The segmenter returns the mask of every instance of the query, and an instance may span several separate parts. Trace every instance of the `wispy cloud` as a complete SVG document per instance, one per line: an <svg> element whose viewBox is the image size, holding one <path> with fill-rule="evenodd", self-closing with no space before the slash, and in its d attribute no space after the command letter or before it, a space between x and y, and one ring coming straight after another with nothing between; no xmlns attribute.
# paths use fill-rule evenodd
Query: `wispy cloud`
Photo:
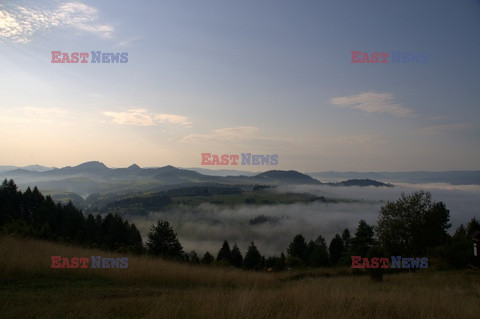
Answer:
<svg viewBox="0 0 480 319"><path fill-rule="evenodd" d="M378 135L366 134L360 134L358 135L342 136L338 136L337 138L327 141L331 144L337 145L340 144L346 144L346 145L350 144L357 145L361 144L366 145L379 144L383 144L387 143L387 142L386 138Z"/></svg>
<svg viewBox="0 0 480 319"><path fill-rule="evenodd" d="M137 37L139 36L135 37L134 37L126 39L117 43L117 46L122 47L130 46L131 44L136 42L142 39L142 37Z"/></svg>
<svg viewBox="0 0 480 319"><path fill-rule="evenodd" d="M270 142L292 142L293 138L279 138L267 136L261 133L259 128L251 126L243 126L239 127L221 128L205 134L194 134L183 137L180 141L182 142L207 144L216 143L247 143Z"/></svg>
<svg viewBox="0 0 480 319"><path fill-rule="evenodd" d="M190 143L213 144L249 143L256 144L262 142L286 143L292 146L307 146L311 148L313 144L316 147L320 147L332 145L360 145L383 144L388 141L382 136L370 134L344 135L331 137L327 136L317 137L313 139L306 138L302 139L297 139L289 137L282 138L269 136L261 132L259 128L251 126L243 126L239 127L221 128L205 134L192 134L184 137L179 141Z"/></svg>
<svg viewBox="0 0 480 319"><path fill-rule="evenodd" d="M454 131L460 131L472 128L472 125L467 123L451 123L453 124L448 124L436 125L424 127L422 128L418 131L417 132L421 134L431 135L440 134L445 132Z"/></svg>
<svg viewBox="0 0 480 319"><path fill-rule="evenodd" d="M186 136L181 140L185 142L210 141L222 141L243 140L252 138L259 130L258 128L254 127L244 126L246 127L237 127L225 128L217 129L210 133L204 134L195 134Z"/></svg>
<svg viewBox="0 0 480 319"><path fill-rule="evenodd" d="M39 115L43 115L50 116L67 114L68 112L67 110L58 108L54 108L48 107L49 108L33 107L21 107L20 110L33 116Z"/></svg>
<svg viewBox="0 0 480 319"><path fill-rule="evenodd" d="M111 118L113 123L121 124L126 125L149 126L153 126L159 123L169 123L181 125L190 125L192 124L187 117L178 115L170 114L162 114L150 113L145 109L131 109L124 112L113 112L107 111L102 114Z"/></svg>
<svg viewBox="0 0 480 319"><path fill-rule="evenodd" d="M426 120L433 121L437 121L449 119L448 118L447 116L429 116L431 117L427 117Z"/></svg>
<svg viewBox="0 0 480 319"><path fill-rule="evenodd" d="M401 104L395 102L392 94L386 93L365 92L357 95L333 98L328 101L335 106L354 109L372 113L387 113L394 116L403 117L414 115L414 111L401 105Z"/></svg>
<svg viewBox="0 0 480 319"><path fill-rule="evenodd" d="M173 124L186 125L190 125L192 124L188 119L187 117L178 115L170 114L158 114L154 116L155 121L162 123L169 122Z"/></svg>
<svg viewBox="0 0 480 319"><path fill-rule="evenodd" d="M70 27L82 32L94 33L106 37L110 36L114 30L113 26L106 24L101 24L97 23L98 17L98 10L94 7L78 2L68 2L59 5L55 10L50 10L32 9L21 6L17 6L9 9L0 8L0 40L10 40L16 43L29 43L38 33L55 28L66 28Z"/></svg>
<svg viewBox="0 0 480 319"><path fill-rule="evenodd" d="M0 113L0 123L15 124L21 124L38 123L54 125L64 125L66 116L69 112L66 110L58 108L46 107L17 107L15 108L7 108L3 109Z"/></svg>

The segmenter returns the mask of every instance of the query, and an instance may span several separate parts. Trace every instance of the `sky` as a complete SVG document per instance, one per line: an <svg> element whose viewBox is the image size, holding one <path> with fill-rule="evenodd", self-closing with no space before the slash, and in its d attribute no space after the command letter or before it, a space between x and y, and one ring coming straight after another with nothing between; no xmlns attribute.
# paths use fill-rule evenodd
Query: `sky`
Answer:
<svg viewBox="0 0 480 319"><path fill-rule="evenodd" d="M25 165L36 164L61 167L98 159L110 167L125 167L135 163L143 167L171 165L179 167L201 167L201 153L278 155L278 166L202 166L208 168L262 171L273 169L293 169L305 172L332 170L349 171L480 170L480 156L480 37L480 0L367 1L253 1L173 1L0 1L0 165ZM128 63L90 63L57 63L52 63L52 51L81 52L128 53ZM428 57L425 63L361 63L352 63L352 50L370 55L375 52L422 54Z"/></svg>

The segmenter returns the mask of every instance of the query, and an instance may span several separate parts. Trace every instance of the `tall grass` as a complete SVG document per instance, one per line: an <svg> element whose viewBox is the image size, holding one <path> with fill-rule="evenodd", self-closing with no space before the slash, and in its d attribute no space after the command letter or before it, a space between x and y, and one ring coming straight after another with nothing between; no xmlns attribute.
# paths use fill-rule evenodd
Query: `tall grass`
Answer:
<svg viewBox="0 0 480 319"><path fill-rule="evenodd" d="M303 280L301 274L289 272L278 274L247 272L233 269L193 266L144 257L129 256L129 267L125 269L51 269L51 255L60 255L66 257L89 257L93 255L108 257L124 257L115 254L35 240L2 236L0 243L0 318L52 318L56 317L77 318L403 318L480 318L480 274L470 271L441 272L433 271L422 271L385 276L382 283L373 282L366 276L334 276L347 272L326 270L311 271ZM330 277L320 276L328 272Z"/></svg>
<svg viewBox="0 0 480 319"><path fill-rule="evenodd" d="M129 283L138 283L156 286L194 286L198 285L207 286L229 286L234 287L239 285L270 286L277 284L276 278L261 273L247 272L236 269L220 268L185 264L144 256L128 256L128 268L122 269L100 269L96 268L56 269L51 269L51 256L74 257L84 257L97 256L118 258L126 255L60 244L45 241L22 238L16 238L9 236L1 236L0 241L0 271L4 277L23 275L23 276L42 275L54 276L62 275L104 278Z"/></svg>

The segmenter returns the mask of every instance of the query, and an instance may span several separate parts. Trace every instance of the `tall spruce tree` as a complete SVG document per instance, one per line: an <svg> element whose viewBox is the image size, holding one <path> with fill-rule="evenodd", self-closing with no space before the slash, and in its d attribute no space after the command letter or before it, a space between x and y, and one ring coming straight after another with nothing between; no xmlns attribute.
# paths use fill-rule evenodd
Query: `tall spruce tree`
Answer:
<svg viewBox="0 0 480 319"><path fill-rule="evenodd" d="M347 227L346 227L342 233L342 238L344 245L344 251L346 252L350 251L350 247L351 237L350 232Z"/></svg>
<svg viewBox="0 0 480 319"><path fill-rule="evenodd" d="M356 230L350 244L351 246L351 254L353 255L366 257L369 250L373 246L375 242L374 237L374 227L368 224L367 224L365 220L360 220Z"/></svg>
<svg viewBox="0 0 480 319"><path fill-rule="evenodd" d="M231 260L232 265L238 268L244 267L243 266L243 257L239 248L235 242L234 247L233 245L231 252L232 262Z"/></svg>
<svg viewBox="0 0 480 319"><path fill-rule="evenodd" d="M207 250L201 260L201 263L207 265L211 264L214 260L214 258Z"/></svg>
<svg viewBox="0 0 480 319"><path fill-rule="evenodd" d="M262 261L262 257L254 243L255 242L251 242L245 255L244 262L244 268L250 270L259 270L261 267Z"/></svg>
<svg viewBox="0 0 480 319"><path fill-rule="evenodd" d="M336 265L342 256L344 249L344 244L342 239L340 235L336 234L334 238L331 240L329 248L330 256L330 261L332 265Z"/></svg>
<svg viewBox="0 0 480 319"><path fill-rule="evenodd" d="M322 267L329 266L330 262L329 259L329 255L325 240L323 236L319 235L315 241L311 240L308 245L307 249L308 261L308 265L312 267Z"/></svg>
<svg viewBox="0 0 480 319"><path fill-rule="evenodd" d="M161 220L157 222L157 224L152 226L148 235L147 246L148 253L151 255L165 258L170 259L182 259L183 255L183 250L182 246L178 240L176 234L173 230L168 221L161 221Z"/></svg>
<svg viewBox="0 0 480 319"><path fill-rule="evenodd" d="M232 261L231 249L227 241L224 241L222 246L217 255L217 262L227 265L231 265Z"/></svg>
<svg viewBox="0 0 480 319"><path fill-rule="evenodd" d="M307 262L307 244L303 235L299 234L294 237L294 238L290 244L287 251L288 255L293 258L297 258L302 262L300 263L306 264Z"/></svg>

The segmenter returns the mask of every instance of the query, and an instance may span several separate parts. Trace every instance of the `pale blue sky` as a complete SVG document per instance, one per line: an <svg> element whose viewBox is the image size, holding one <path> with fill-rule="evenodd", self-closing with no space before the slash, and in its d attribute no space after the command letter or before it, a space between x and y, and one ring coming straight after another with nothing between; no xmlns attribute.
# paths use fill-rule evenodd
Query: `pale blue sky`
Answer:
<svg viewBox="0 0 480 319"><path fill-rule="evenodd" d="M24 165L36 163L51 166L75 165L88 160L99 160L114 168L136 163L143 166L171 165L185 167L200 166L200 153L237 154L244 152L280 155L277 167L219 167L251 170L292 169L303 171L338 170L377 171L480 169L480 103L480 2L473 0L451 1L249 1L19 1L0 4L0 131L1 165ZM410 53L427 52L429 61L424 64L351 64L351 51L390 52L397 50ZM128 52L129 61L125 64L51 64L51 50L66 52Z"/></svg>

